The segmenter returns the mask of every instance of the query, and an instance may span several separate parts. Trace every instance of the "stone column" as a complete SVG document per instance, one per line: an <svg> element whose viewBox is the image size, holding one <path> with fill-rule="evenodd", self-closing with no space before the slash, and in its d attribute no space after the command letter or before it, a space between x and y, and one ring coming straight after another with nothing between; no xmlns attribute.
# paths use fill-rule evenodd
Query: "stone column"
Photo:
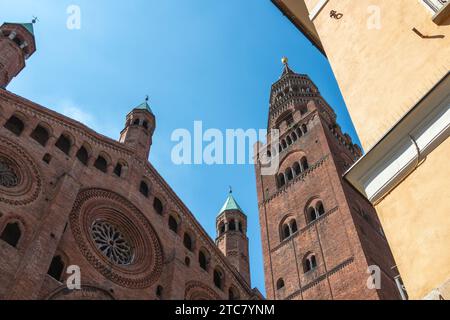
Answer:
<svg viewBox="0 0 450 320"><path fill-rule="evenodd" d="M16 272L14 280L11 287L7 290L6 299L15 300L30 300L37 299L49 267L56 251L72 208L80 187L79 183L72 176L65 174L58 182L58 192L56 196L49 205L47 213L43 218L35 233L33 240L26 250Z"/></svg>

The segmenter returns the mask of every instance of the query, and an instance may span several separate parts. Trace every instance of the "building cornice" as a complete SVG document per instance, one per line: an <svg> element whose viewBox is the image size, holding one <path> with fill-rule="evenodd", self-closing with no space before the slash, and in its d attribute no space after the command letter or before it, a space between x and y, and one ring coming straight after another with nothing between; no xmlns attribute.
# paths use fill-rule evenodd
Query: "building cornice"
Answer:
<svg viewBox="0 0 450 320"><path fill-rule="evenodd" d="M377 204L381 200L415 169L437 146L447 139L450 133L450 71L414 106L361 158L345 173L344 178L373 204Z"/></svg>

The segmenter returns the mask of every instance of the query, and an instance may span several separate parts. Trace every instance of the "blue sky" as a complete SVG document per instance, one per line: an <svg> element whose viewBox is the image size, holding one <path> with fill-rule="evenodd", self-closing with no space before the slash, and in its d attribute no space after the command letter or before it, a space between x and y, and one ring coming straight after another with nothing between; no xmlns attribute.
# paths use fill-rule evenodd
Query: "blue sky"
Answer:
<svg viewBox="0 0 450 320"><path fill-rule="evenodd" d="M342 129L358 141L342 98L328 62L278 10L269 0L232 0L222 1L200 0L141 0L119 1L97 0L8 0L1 0L0 5L0 22L29 22L34 14L40 18L35 28L37 51L19 76L8 86L9 90L47 107L77 119L103 134L116 139L123 127L126 114L149 94L151 106L158 120L150 160L195 215L210 235L215 238L215 217L227 197L228 186L232 185L236 199L248 216L252 280L252 284L264 292L264 278L254 170L252 165L193 165L175 166L171 160L171 151L175 144L170 138L174 129L183 128L193 131L193 121L202 120L204 128L231 129L264 129L267 122L270 87L280 76L282 68L280 58L288 55L291 68L300 73L308 74L337 113ZM78 5L81 10L81 30L70 30L65 26L68 16L66 12L68 5Z"/></svg>

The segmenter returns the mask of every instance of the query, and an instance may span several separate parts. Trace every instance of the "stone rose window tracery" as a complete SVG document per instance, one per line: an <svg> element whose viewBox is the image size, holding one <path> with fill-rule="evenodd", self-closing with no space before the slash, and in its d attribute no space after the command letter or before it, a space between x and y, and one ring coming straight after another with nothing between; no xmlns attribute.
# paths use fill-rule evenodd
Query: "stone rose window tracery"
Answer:
<svg viewBox="0 0 450 320"><path fill-rule="evenodd" d="M96 221L92 226L92 237L99 251L103 254L112 262L118 265L130 265L133 261L133 251L131 246L121 231L115 226L104 221Z"/></svg>
<svg viewBox="0 0 450 320"><path fill-rule="evenodd" d="M0 157L0 186L6 187L7 188L11 188L16 187L19 183L19 179L10 162L6 159L2 157Z"/></svg>

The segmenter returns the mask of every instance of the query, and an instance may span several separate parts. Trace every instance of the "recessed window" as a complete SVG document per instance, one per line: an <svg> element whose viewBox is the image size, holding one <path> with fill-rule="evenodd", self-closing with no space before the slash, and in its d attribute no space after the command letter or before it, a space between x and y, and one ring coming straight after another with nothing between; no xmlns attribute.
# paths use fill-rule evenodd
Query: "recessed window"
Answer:
<svg viewBox="0 0 450 320"><path fill-rule="evenodd" d="M114 169L114 173L117 177L121 177L122 173L122 168L123 168L122 164L118 163L117 163Z"/></svg>
<svg viewBox="0 0 450 320"><path fill-rule="evenodd" d="M206 271L207 269L207 260L206 256L203 251L200 251L199 254L199 263L200 267Z"/></svg>
<svg viewBox="0 0 450 320"><path fill-rule="evenodd" d="M278 183L279 187L283 187L286 183L284 174L279 174L278 177Z"/></svg>
<svg viewBox="0 0 450 320"><path fill-rule="evenodd" d="M156 197L154 199L153 206L155 210L158 214L162 215L163 211L163 205L160 199Z"/></svg>
<svg viewBox="0 0 450 320"><path fill-rule="evenodd" d="M62 279L62 275L65 267L61 257L58 255L53 258L47 274L53 278L58 281L61 281Z"/></svg>
<svg viewBox="0 0 450 320"><path fill-rule="evenodd" d="M156 291L156 296L161 299L163 294L163 287L159 285L158 284Z"/></svg>
<svg viewBox="0 0 450 320"><path fill-rule="evenodd" d="M233 219L229 221L229 230L231 231L235 231L236 229L236 223L234 219Z"/></svg>
<svg viewBox="0 0 450 320"><path fill-rule="evenodd" d="M295 175L297 176L301 174L301 168L299 163L297 162L295 163L294 163L293 167Z"/></svg>
<svg viewBox="0 0 450 320"><path fill-rule="evenodd" d="M100 171L106 173L107 171L108 164L105 158L99 155L94 164L94 167Z"/></svg>
<svg viewBox="0 0 450 320"><path fill-rule="evenodd" d="M15 223L8 223L4 229L0 237L0 239L4 241L13 247L17 247L18 244L21 237L21 232L18 222L13 222Z"/></svg>
<svg viewBox="0 0 450 320"><path fill-rule="evenodd" d="M82 146L78 151L76 155L76 157L82 164L87 165L88 163L89 156L88 152L86 148Z"/></svg>
<svg viewBox="0 0 450 320"><path fill-rule="evenodd" d="M289 181L293 180L293 175L292 170L291 168L287 168L285 174L287 178L288 182Z"/></svg>
<svg viewBox="0 0 450 320"><path fill-rule="evenodd" d="M71 143L70 139L66 136L65 135L61 135L55 144L55 146L67 155L69 154L71 147Z"/></svg>
<svg viewBox="0 0 450 320"><path fill-rule="evenodd" d="M191 262L189 257L186 257L185 260L185 265L189 267Z"/></svg>
<svg viewBox="0 0 450 320"><path fill-rule="evenodd" d="M18 136L23 132L24 128L24 123L19 118L15 116L11 116L7 122L5 123L4 127L13 133Z"/></svg>
<svg viewBox="0 0 450 320"><path fill-rule="evenodd" d="M31 134L30 136L41 145L44 146L45 146L49 139L49 134L47 130L43 127L39 125L38 125Z"/></svg>
<svg viewBox="0 0 450 320"><path fill-rule="evenodd" d="M317 268L317 264L315 255L313 254L308 254L304 259L304 272L306 273L313 270Z"/></svg>
<svg viewBox="0 0 450 320"><path fill-rule="evenodd" d="M303 171L305 171L309 169L309 165L306 157L303 157L300 162L301 162L301 166Z"/></svg>
<svg viewBox="0 0 450 320"><path fill-rule="evenodd" d="M176 219L172 216L170 214L168 222L169 228L169 229L175 233L178 233L178 223Z"/></svg>
<svg viewBox="0 0 450 320"><path fill-rule="evenodd" d="M51 155L47 153L48 154L45 154L42 160L46 163L49 164L51 161L52 157Z"/></svg>
<svg viewBox="0 0 450 320"><path fill-rule="evenodd" d="M225 223L222 221L219 225L219 236L220 236L224 234L226 229L225 227Z"/></svg>
<svg viewBox="0 0 450 320"><path fill-rule="evenodd" d="M223 288L223 282L224 278L223 274L220 270L216 269L214 271L213 277L214 285L218 288L222 290Z"/></svg>
<svg viewBox="0 0 450 320"><path fill-rule="evenodd" d="M277 289L278 290L283 289L285 286L284 280L281 278L279 279L278 280L276 285Z"/></svg>
<svg viewBox="0 0 450 320"><path fill-rule="evenodd" d="M149 188L146 182L142 181L141 181L139 190L141 194L145 196L146 197L150 196L149 195Z"/></svg>
<svg viewBox="0 0 450 320"><path fill-rule="evenodd" d="M193 249L193 245L192 238L186 233L184 234L183 243L186 249L188 249L190 251L194 250Z"/></svg>

